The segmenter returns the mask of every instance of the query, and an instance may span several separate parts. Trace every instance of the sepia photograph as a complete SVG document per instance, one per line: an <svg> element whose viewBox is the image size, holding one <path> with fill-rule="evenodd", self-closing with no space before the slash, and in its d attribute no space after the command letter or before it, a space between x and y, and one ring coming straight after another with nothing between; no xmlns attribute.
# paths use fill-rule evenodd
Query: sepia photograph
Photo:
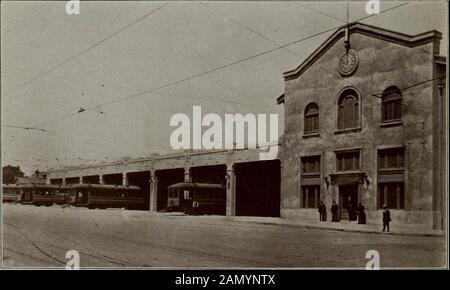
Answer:
<svg viewBox="0 0 450 290"><path fill-rule="evenodd" d="M246 270L360 269L365 270L404 269L448 269L448 2L444 0L414 1L361 0L345 1L1 1L1 159L2 166L1 247L1 269L35 269L62 270L120 269L182 270L168 282L175 286L214 287L236 285L280 285L282 278L273 273L245 274ZM197 276L182 271L201 270Z"/></svg>

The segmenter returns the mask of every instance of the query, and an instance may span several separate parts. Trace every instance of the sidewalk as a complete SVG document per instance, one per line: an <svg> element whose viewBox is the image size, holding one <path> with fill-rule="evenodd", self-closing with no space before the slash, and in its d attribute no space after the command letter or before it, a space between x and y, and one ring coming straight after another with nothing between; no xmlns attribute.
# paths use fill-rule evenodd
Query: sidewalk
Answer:
<svg viewBox="0 0 450 290"><path fill-rule="evenodd" d="M445 230L435 230L423 227L423 225L396 225L391 223L390 228L390 232L382 232L382 224L364 224L366 225L359 224L355 221L350 222L348 221L333 222L329 221L324 222L308 220L301 220L289 218L254 217L232 217L233 220L247 222L265 224L278 224L286 226L321 229L340 231L366 233L392 235L418 236L425 237L432 237L445 236Z"/></svg>
<svg viewBox="0 0 450 290"><path fill-rule="evenodd" d="M381 232L382 224L371 224L359 225L356 221L348 222L350 221L330 222L332 221L321 222L317 220L292 218L259 217L241 216L231 216L205 215L194 216L185 214L180 212L159 212L137 211L124 211L121 209L110 209L110 211L121 211L130 217L143 218L150 216L156 216L168 218L190 218L199 221L203 220L209 222L230 221L244 223L249 223L273 225L318 229L322 229L338 231L391 235L415 236L426 237L445 237L445 230L435 230L427 228L422 225L399 225L392 222L390 226L390 232ZM77 208L80 210L88 210L83 208Z"/></svg>

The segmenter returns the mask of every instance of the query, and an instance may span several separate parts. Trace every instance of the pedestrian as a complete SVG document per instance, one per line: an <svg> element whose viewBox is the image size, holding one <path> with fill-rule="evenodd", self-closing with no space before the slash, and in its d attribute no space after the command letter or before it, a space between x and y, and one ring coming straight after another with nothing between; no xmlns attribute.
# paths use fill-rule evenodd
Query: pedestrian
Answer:
<svg viewBox="0 0 450 290"><path fill-rule="evenodd" d="M347 210L348 212L350 222L351 221L355 221L356 219L355 208L352 202L350 202L352 201L348 202L348 206Z"/></svg>
<svg viewBox="0 0 450 290"><path fill-rule="evenodd" d="M192 206L193 210L193 215L197 215L198 213L199 202L195 199L193 202Z"/></svg>
<svg viewBox="0 0 450 290"><path fill-rule="evenodd" d="M323 221L326 221L327 219L327 214L326 207L323 201L322 202L322 207L323 211L322 215Z"/></svg>
<svg viewBox="0 0 450 290"><path fill-rule="evenodd" d="M358 224L366 224L366 219L365 208L361 202L360 202L357 209L358 219Z"/></svg>
<svg viewBox="0 0 450 290"><path fill-rule="evenodd" d="M331 208L332 218L332 222L338 222L338 206L334 200L333 199Z"/></svg>
<svg viewBox="0 0 450 290"><path fill-rule="evenodd" d="M382 229L383 233L386 229L388 233L389 231L389 222L391 221L390 212L387 206L387 204L384 204L383 207L383 231Z"/></svg>
<svg viewBox="0 0 450 290"><path fill-rule="evenodd" d="M318 208L319 216L320 221L326 221L326 208L322 200L321 202L320 200Z"/></svg>

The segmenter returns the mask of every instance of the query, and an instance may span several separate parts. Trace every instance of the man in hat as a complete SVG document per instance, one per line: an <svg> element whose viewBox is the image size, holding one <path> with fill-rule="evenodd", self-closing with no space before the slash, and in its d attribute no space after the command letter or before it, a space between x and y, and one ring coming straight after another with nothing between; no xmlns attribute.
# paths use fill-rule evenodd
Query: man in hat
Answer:
<svg viewBox="0 0 450 290"><path fill-rule="evenodd" d="M326 221L326 208L324 203L322 202L324 201L320 201L318 208L319 215L320 221Z"/></svg>
<svg viewBox="0 0 450 290"><path fill-rule="evenodd" d="M383 233L387 228L387 232L389 232L389 222L391 221L390 212L387 206L387 204L384 204L383 207Z"/></svg>
<svg viewBox="0 0 450 290"><path fill-rule="evenodd" d="M332 222L338 222L338 206L334 200L332 202L331 212L332 214Z"/></svg>

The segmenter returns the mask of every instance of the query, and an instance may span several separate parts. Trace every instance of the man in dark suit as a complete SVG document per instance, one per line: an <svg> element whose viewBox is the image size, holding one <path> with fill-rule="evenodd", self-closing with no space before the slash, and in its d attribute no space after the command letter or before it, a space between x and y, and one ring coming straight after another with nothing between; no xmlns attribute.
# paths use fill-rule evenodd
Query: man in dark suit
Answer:
<svg viewBox="0 0 450 290"><path fill-rule="evenodd" d="M332 222L338 222L338 206L334 200L333 200L331 209L332 217Z"/></svg>
<svg viewBox="0 0 450 290"><path fill-rule="evenodd" d="M326 221L326 208L323 202L324 201L320 201L318 208L319 215L320 221Z"/></svg>
<svg viewBox="0 0 450 290"><path fill-rule="evenodd" d="M389 232L389 222L391 221L390 212L387 206L387 204L384 204L383 207L383 230L381 231L385 231L387 228L387 232Z"/></svg>

